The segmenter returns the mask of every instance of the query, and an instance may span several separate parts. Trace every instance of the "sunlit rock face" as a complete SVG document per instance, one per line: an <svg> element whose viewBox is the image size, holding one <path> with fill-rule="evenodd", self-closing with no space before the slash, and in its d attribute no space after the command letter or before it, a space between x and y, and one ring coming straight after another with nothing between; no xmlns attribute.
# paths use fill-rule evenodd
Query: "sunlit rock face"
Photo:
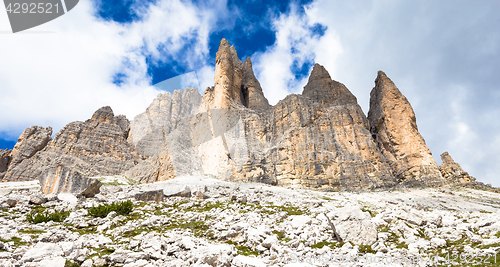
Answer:
<svg viewBox="0 0 500 267"><path fill-rule="evenodd" d="M430 150L427 146L424 139L418 131L415 114L409 102L392 81L388 78L384 72L379 71L375 82L375 86L370 94L370 109L368 115L368 120L370 121L371 131L375 138L380 150L389 161L394 175L400 184L410 186L432 186L445 184L445 180L442 177L437 164L433 158Z"/></svg>

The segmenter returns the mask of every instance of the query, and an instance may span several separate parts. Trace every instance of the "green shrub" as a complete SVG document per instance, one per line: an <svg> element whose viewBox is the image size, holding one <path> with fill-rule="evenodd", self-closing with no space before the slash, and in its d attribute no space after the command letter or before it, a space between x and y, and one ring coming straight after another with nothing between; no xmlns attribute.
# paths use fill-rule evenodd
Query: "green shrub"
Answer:
<svg viewBox="0 0 500 267"><path fill-rule="evenodd" d="M65 211L59 212L49 213L46 211L38 211L32 210L27 216L27 221L34 224L51 221L58 222L62 222L69 216L70 212L71 211Z"/></svg>
<svg viewBox="0 0 500 267"><path fill-rule="evenodd" d="M130 213L133 209L133 204L131 200L126 200L128 201L120 202L114 202L110 204L100 204L96 207L91 207L88 211L89 215L93 216L94 217L100 217L102 218L107 216L110 212L114 211L118 213L120 215L126 215Z"/></svg>

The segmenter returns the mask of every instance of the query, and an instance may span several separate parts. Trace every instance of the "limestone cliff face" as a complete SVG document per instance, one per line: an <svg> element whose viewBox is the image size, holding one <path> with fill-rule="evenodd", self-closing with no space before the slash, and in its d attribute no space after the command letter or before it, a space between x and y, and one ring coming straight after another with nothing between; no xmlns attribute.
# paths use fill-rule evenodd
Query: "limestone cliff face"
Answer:
<svg viewBox="0 0 500 267"><path fill-rule="evenodd" d="M127 142L129 131L129 121L123 116L114 116L113 112L110 107L103 107L95 112L91 118L85 122L73 122L69 124L56 134L54 139L47 143L45 147L29 158L22 160L19 164L15 165L10 164L9 168L3 179L6 181L20 181L37 179L44 170L50 167L58 165L65 166L88 176L107 175L113 175L120 174L138 164L139 158L132 145ZM23 143L17 151L22 151Z"/></svg>
<svg viewBox="0 0 500 267"><path fill-rule="evenodd" d="M449 183L454 184L460 184L475 183L476 179L463 170L459 164L455 162L448 152L445 152L440 155L442 160L442 165L439 166L439 169L442 175Z"/></svg>
<svg viewBox="0 0 500 267"><path fill-rule="evenodd" d="M372 133L377 142L379 149L390 162L394 175L402 185L415 186L426 186L441 185L445 182L433 157L423 138L418 131L415 114L410 104L406 98L384 72L379 71L375 82L375 86L370 94L370 109L368 115Z"/></svg>
<svg viewBox="0 0 500 267"><path fill-rule="evenodd" d="M152 182L166 180L175 177L176 175L191 174L201 174L200 167L199 158L195 156L190 137L190 121L192 117L199 110L201 103L201 96L196 88L186 88L184 91L180 90L175 90L173 94L168 92L158 95L144 113L135 117L131 124L131 129L129 139L134 145L138 153L148 159L127 172L125 176L132 177L143 182Z"/></svg>
<svg viewBox="0 0 500 267"><path fill-rule="evenodd" d="M224 179L262 182L280 185L295 185L336 190L391 187L396 185L388 163L373 141L369 130L368 121L357 103L356 99L343 84L332 80L327 71L320 65L315 65L308 83L302 95L290 95L273 107L269 105L253 73L249 58L243 64L238 58L234 47L230 47L226 40L222 40L217 55L214 87L208 88L203 95L201 106L197 113L184 120L189 122L189 127L183 128L182 141L167 143L165 153L156 156L168 155L169 161L162 165L156 158L151 165L155 169L161 166L166 166L177 175L181 165L185 167L184 174L189 174L189 170L199 173L211 174ZM138 116L132 123L132 133L136 132L134 127L144 122L134 122L145 119ZM143 177L159 177L156 173L152 175L145 175L142 171ZM168 122L169 118L164 111L162 118ZM177 161L184 164L171 164ZM140 178L144 181L152 179ZM138 174L141 168L137 167Z"/></svg>
<svg viewBox="0 0 500 267"><path fill-rule="evenodd" d="M459 170L449 162L439 169L417 128L415 115L409 102L383 72L379 72L375 87L371 93L370 108L368 119L358 104L356 98L344 84L333 80L323 66L316 64L302 93L289 95L274 106L270 106L255 75L249 58L242 62L233 46L223 39L217 53L213 87L207 88L202 97L194 87L158 95L145 112L135 117L131 123L123 116L114 116L110 107L104 107L95 112L90 121L70 123L50 140L51 128L31 127L24 132L13 151L0 150L0 178L4 181L32 180L44 176L44 188L54 188L69 181L78 188L78 177L104 175L124 175L142 182L156 182L184 175L210 174L226 180L251 181L283 186L298 186L334 190L352 190L386 188L401 186L433 186L447 183L441 175L456 175Z"/></svg>

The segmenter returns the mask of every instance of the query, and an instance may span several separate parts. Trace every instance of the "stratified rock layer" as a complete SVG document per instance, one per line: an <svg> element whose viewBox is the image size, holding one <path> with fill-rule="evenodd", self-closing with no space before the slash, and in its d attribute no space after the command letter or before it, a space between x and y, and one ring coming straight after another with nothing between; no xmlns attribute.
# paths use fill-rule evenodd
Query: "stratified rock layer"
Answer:
<svg viewBox="0 0 500 267"><path fill-rule="evenodd" d="M415 114L410 104L406 98L384 72L379 71L375 82L375 86L371 92L370 97L370 109L368 115L368 120L370 121L371 131L377 142L380 149L384 155L391 163L392 170L394 175L403 186L432 186L443 185L445 182L433 157L423 138L418 131Z"/></svg>
<svg viewBox="0 0 500 267"><path fill-rule="evenodd" d="M448 152L445 152L440 155L442 160L442 165L439 166L439 169L442 175L449 183L454 184L463 184L472 183L476 181L476 179L463 170L459 164L455 162Z"/></svg>
<svg viewBox="0 0 500 267"><path fill-rule="evenodd" d="M91 118L85 122L73 122L67 125L60 131L55 136L41 151L39 151L29 158L25 159L15 166L9 168L3 180L12 181L20 181L33 180L37 179L46 168L63 165L87 176L108 175L115 175L120 174L133 167L139 162L139 158L132 145L127 142L129 130L129 121L123 116L114 116L113 112L110 107L103 107L95 112Z"/></svg>
<svg viewBox="0 0 500 267"><path fill-rule="evenodd" d="M417 128L415 115L409 102L383 72L379 72L371 94L369 117L365 116L355 97L344 84L333 80L323 66L316 64L302 93L289 95L274 106L270 106L253 72L250 59L240 60L234 47L224 39L220 43L216 58L214 86L207 88L202 97L195 87L158 95L145 112L135 117L131 123L123 116L115 116L109 107L100 108L89 121L70 123L50 140L51 128L31 127L24 132L13 151L0 151L0 178L4 181L32 180L63 166L72 172L78 172L85 176L124 175L142 182L154 182L170 179L177 176L205 174L228 180L261 182L275 185L312 187L327 190L354 190L384 188L399 186L433 186L446 184L445 180Z"/></svg>
<svg viewBox="0 0 500 267"><path fill-rule="evenodd" d="M86 197L92 197L99 192L99 188L102 186L101 182L96 179L87 178L78 172L63 166L58 166L45 169L45 171L40 175L39 179L42 193L46 194L57 193L67 193L80 194Z"/></svg>

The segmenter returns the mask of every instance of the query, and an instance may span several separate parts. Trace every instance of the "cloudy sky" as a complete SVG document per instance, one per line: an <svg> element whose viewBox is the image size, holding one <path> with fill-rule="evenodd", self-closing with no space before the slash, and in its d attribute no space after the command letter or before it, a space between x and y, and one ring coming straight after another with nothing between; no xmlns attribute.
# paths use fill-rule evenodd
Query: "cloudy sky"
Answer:
<svg viewBox="0 0 500 267"><path fill-rule="evenodd" d="M124 114L130 119L142 112L160 91L151 85L185 73L185 77L196 77L201 91L213 84L215 56L220 39L225 38L236 48L241 59L251 56L256 74L268 99L273 105L290 93L300 93L315 62L325 65L333 79L343 83L351 90L366 114L369 107L369 94L378 70L384 70L410 101L415 111L419 128L438 163L440 153L448 151L463 168L481 181L500 187L500 0L467 1L455 0L431 1L362 0L339 1L329 0L305 1L195 1L163 0L150 1L128 0L82 0L75 8L62 17L27 31L13 34L5 10L0 10L0 148L11 148L24 129L32 125L52 126L56 132L71 121L88 119L101 106L110 105L117 114Z"/></svg>

